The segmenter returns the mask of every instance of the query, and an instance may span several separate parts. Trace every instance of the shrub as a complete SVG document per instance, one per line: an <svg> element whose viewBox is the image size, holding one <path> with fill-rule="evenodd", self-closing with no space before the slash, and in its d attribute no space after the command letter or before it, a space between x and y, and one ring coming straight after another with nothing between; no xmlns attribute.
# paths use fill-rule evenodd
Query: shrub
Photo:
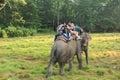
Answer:
<svg viewBox="0 0 120 80"><path fill-rule="evenodd" d="M1 24L0 25L1 30L2 29L6 27L5 25Z"/></svg>
<svg viewBox="0 0 120 80"><path fill-rule="evenodd" d="M0 37L4 37L3 38L7 37L7 34L5 30L0 29Z"/></svg>
<svg viewBox="0 0 120 80"><path fill-rule="evenodd" d="M16 27L12 26L8 26L8 28L6 28L6 30L8 37L16 37Z"/></svg>
<svg viewBox="0 0 120 80"><path fill-rule="evenodd" d="M35 29L30 28L30 35L32 36L36 34L37 32L37 30Z"/></svg>
<svg viewBox="0 0 120 80"><path fill-rule="evenodd" d="M36 34L37 32L37 30L35 29L22 27L17 27L18 30L22 30L22 35L25 36L32 36Z"/></svg>
<svg viewBox="0 0 120 80"><path fill-rule="evenodd" d="M0 28L0 37L2 37L2 30Z"/></svg>
<svg viewBox="0 0 120 80"><path fill-rule="evenodd" d="M22 37L23 35L23 31L21 30L16 30L17 35L15 36L18 37Z"/></svg>
<svg viewBox="0 0 120 80"><path fill-rule="evenodd" d="M6 30L8 37L18 37L31 36L36 34L37 32L37 30L35 29L22 27L9 26L4 30Z"/></svg>
<svg viewBox="0 0 120 80"><path fill-rule="evenodd" d="M24 29L26 28L22 29L23 31L23 36L30 36L30 30L28 29Z"/></svg>

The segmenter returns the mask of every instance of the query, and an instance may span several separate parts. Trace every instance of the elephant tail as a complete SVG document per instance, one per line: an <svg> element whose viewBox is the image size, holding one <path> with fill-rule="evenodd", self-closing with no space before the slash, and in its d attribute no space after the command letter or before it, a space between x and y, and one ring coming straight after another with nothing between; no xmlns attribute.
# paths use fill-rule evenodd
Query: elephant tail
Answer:
<svg viewBox="0 0 120 80"><path fill-rule="evenodd" d="M56 50L57 52L57 47L55 46L53 46L51 50L51 54L50 52L51 56L50 54L51 59L55 58Z"/></svg>

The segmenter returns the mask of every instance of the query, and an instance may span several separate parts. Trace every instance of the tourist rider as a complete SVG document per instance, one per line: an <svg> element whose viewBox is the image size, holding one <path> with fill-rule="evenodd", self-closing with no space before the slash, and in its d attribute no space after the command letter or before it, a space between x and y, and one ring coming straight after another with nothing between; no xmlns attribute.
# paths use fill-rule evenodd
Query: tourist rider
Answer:
<svg viewBox="0 0 120 80"><path fill-rule="evenodd" d="M54 42L56 40L58 36L62 35L68 40L70 40L71 35L67 27L66 23L62 24L60 24L57 28L57 34L55 35Z"/></svg>

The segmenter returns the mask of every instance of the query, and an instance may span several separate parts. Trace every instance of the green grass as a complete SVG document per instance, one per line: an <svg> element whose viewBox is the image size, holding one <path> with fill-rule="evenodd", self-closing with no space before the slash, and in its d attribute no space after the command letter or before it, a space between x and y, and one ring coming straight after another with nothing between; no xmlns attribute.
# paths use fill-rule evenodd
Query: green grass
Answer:
<svg viewBox="0 0 120 80"><path fill-rule="evenodd" d="M53 44L53 42L54 34L42 34L35 36L26 37L20 38L0 38L0 80L120 80L120 34L118 33L104 33L102 34L90 34L92 37L92 39L89 44L89 65L86 65L85 60L85 56L83 53L83 65L84 69L80 70L78 70L78 64L76 59L75 57L74 63L73 70L69 72L67 71L68 67L68 63L65 67L66 73L64 76L60 76L59 73L59 66L57 65L54 66L53 71L53 76L47 79L45 78L46 70L45 68L48 64L51 47Z"/></svg>

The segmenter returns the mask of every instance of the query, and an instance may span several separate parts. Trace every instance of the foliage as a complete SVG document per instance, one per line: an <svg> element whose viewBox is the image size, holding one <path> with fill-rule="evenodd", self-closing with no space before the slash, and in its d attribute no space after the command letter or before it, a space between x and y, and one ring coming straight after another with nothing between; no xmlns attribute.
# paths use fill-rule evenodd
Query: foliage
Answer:
<svg viewBox="0 0 120 80"><path fill-rule="evenodd" d="M7 34L5 30L0 29L0 37L4 37L3 38L7 37Z"/></svg>
<svg viewBox="0 0 120 80"><path fill-rule="evenodd" d="M12 25L10 26L8 26L8 27L4 29L0 29L0 37L19 37L32 36L36 34L37 32L37 30L35 29L22 27L16 27Z"/></svg>
<svg viewBox="0 0 120 80"><path fill-rule="evenodd" d="M7 0L4 7L0 11L0 23L6 26L8 26L11 24L13 24L15 26L33 27L33 26L37 28L45 28L47 27L56 29L56 26L60 23L66 22L70 21L75 23L79 25L85 29L85 31L90 32L120 32L120 15L119 17L120 11L120 0ZM4 5L3 3L1 4L0 2L0 5Z"/></svg>
<svg viewBox="0 0 120 80"><path fill-rule="evenodd" d="M4 3L6 1L4 0L0 0L0 3Z"/></svg>

